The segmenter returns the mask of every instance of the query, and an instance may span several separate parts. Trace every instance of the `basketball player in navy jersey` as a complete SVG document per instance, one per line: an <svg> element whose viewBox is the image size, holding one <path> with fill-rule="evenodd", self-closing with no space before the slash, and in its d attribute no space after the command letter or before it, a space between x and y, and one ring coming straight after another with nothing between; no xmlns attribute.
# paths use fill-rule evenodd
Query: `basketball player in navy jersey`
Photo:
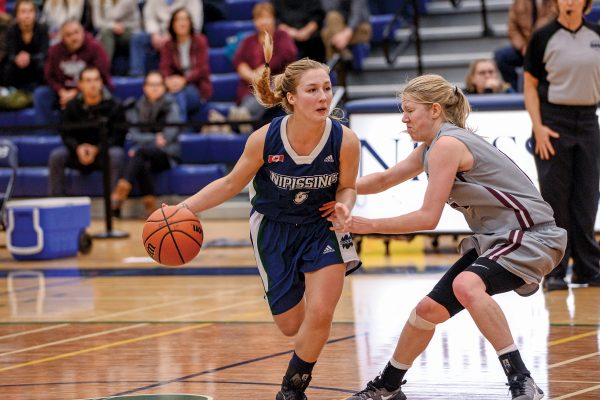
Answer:
<svg viewBox="0 0 600 400"><path fill-rule="evenodd" d="M289 363L277 400L306 400L305 390L310 382L313 368L329 336L334 310L341 295L345 275L360 266L358 257L349 234L330 231L332 224L322 217L319 209L325 204L333 201L338 224L347 223L356 198L355 182L358 173L359 153L359 141L355 133L328 116L332 100L332 87L327 66L307 58L289 64L283 73L274 77L274 88L270 84L271 78L268 64L272 50L272 43L268 37L264 44L266 67L262 76L254 85L257 98L266 108L281 104L288 114L255 131L248 139L244 152L231 172L226 176L213 182L180 204L196 213L216 206L237 194L251 181L250 194L252 209L250 218L251 236L257 263L274 321L283 334L293 338L295 351Z"/></svg>
<svg viewBox="0 0 600 400"><path fill-rule="evenodd" d="M494 346L507 378L513 400L539 400L544 394L536 385L524 363L510 331L505 315L492 296L513 290L524 296L534 294L544 276L556 266L563 256L567 239L566 231L556 226L552 210L523 171L510 159L480 136L464 128L470 107L463 92L438 75L424 75L411 80L402 93L403 121L412 140L421 143L407 158L385 171L364 176L357 181L358 194L378 193L425 172L429 179L421 209L391 218L372 219L353 217L348 224L331 228L358 233L404 233L435 229L446 203L463 214L473 234L461 242L462 256L419 303L411 313L400 336L394 354L381 374L348 400L406 400L401 388L405 373L430 342L436 327L464 309L468 311L482 334Z"/></svg>

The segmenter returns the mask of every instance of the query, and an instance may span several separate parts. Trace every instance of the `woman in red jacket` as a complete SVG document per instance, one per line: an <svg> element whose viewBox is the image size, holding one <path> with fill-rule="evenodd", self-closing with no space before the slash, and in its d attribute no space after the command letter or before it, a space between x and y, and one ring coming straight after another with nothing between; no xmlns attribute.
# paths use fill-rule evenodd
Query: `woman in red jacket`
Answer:
<svg viewBox="0 0 600 400"><path fill-rule="evenodd" d="M180 109L183 122L187 121L189 115L203 111L207 101L212 94L212 85L210 81L210 71L208 53L208 43L206 37L201 34L194 34L191 16L186 9L180 8L173 13L169 24L169 32L172 39L165 44L160 53L160 72L165 78L165 83L169 92L173 95Z"/></svg>

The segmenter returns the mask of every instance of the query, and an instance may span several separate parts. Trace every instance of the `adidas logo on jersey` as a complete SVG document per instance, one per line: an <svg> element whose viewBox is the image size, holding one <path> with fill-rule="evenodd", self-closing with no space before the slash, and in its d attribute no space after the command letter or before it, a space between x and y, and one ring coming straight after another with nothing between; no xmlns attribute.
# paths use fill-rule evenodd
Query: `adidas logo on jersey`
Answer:
<svg viewBox="0 0 600 400"><path fill-rule="evenodd" d="M324 162L334 162L334 159L332 155L328 155L330 156L325 157Z"/></svg>
<svg viewBox="0 0 600 400"><path fill-rule="evenodd" d="M333 252L335 252L335 250L329 245L327 245L322 254L327 254Z"/></svg>

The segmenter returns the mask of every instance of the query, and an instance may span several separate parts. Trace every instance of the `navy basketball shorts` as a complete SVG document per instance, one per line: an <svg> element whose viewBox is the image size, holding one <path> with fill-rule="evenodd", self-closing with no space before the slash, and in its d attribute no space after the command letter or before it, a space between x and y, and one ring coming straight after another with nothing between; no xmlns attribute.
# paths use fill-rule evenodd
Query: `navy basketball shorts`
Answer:
<svg viewBox="0 0 600 400"><path fill-rule="evenodd" d="M332 224L325 219L310 224L296 224L276 221L269 219L257 211L253 211L250 220L251 238L257 264L263 284L269 306L273 315L277 315L289 310L302 300L305 290L304 273L315 271L328 266L338 264L345 264L348 275L361 265L351 237L349 233L339 233L329 230Z"/></svg>

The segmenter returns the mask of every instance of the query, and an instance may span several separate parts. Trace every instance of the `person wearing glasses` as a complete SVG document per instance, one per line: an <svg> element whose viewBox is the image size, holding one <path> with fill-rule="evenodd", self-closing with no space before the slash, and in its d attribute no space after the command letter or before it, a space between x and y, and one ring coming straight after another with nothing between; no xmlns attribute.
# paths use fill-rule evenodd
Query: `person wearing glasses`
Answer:
<svg viewBox="0 0 600 400"><path fill-rule="evenodd" d="M513 93L514 91L510 85L504 82L493 59L475 59L470 65L468 73L465 79L465 94L479 94L502 93Z"/></svg>

